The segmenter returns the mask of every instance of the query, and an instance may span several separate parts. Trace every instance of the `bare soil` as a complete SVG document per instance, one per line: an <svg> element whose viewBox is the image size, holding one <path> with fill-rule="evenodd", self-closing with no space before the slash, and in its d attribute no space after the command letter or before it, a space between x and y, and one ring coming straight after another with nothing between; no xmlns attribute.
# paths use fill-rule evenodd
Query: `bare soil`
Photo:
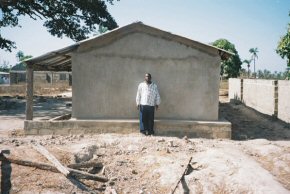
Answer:
<svg viewBox="0 0 290 194"><path fill-rule="evenodd" d="M290 130L289 125L272 117L262 114L239 103L228 103L226 95L226 91L222 91L220 98L220 117L232 121L232 140L215 139L215 140L198 138L194 139L156 136L142 136L136 129L136 133L127 135L113 134L78 135L56 136L23 136L23 130L15 128L11 123L21 120L21 113L14 117L12 113L7 116L7 112L0 112L0 149L9 151L11 156L21 159L50 164L45 158L32 148L32 144L39 143L48 149L64 165L89 161L103 162L104 168L100 169L82 169L99 175L108 177L109 181L105 183L80 179L80 181L90 189L85 191L77 182L67 178L61 174L39 169L17 165L5 162L1 162L1 192L20 193L123 193L152 193L156 194L171 193L185 169L190 158L193 158L190 164L190 169L185 177L179 184L175 193L281 193L290 193ZM46 108L53 107L53 99ZM61 107L66 107L64 102L57 105ZM51 111L47 110L47 114Z"/></svg>

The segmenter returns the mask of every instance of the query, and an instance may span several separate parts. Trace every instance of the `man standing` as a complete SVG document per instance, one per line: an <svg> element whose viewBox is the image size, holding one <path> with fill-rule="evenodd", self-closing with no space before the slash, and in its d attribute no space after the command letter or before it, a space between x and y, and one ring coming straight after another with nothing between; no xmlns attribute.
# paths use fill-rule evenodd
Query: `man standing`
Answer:
<svg viewBox="0 0 290 194"><path fill-rule="evenodd" d="M138 111L139 109L140 119L140 131L142 134L149 135L153 135L154 133L154 128L153 130L154 124L154 113L155 109L157 110L159 105L161 101L157 86L156 84L151 81L151 74L146 72L145 77L145 81L139 84L137 92L136 101Z"/></svg>

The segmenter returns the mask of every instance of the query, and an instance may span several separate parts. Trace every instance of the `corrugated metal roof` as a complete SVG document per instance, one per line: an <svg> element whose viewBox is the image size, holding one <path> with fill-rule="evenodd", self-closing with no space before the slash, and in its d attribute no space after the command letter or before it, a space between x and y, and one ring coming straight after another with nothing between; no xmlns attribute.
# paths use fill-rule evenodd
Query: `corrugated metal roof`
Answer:
<svg viewBox="0 0 290 194"><path fill-rule="evenodd" d="M28 65L33 65L34 70L39 71L71 71L71 57L72 53L79 45L79 43L76 43L67 47L49 52L40 56L31 58L23 61L24 62Z"/></svg>
<svg viewBox="0 0 290 194"><path fill-rule="evenodd" d="M5 75L9 75L9 73L5 72L1 72L0 70L0 74Z"/></svg>
<svg viewBox="0 0 290 194"><path fill-rule="evenodd" d="M26 70L11 70L10 73L26 73Z"/></svg>
<svg viewBox="0 0 290 194"><path fill-rule="evenodd" d="M182 44L199 49L204 51L208 49L212 50L212 52L218 52L222 59L228 58L231 55L235 55L232 53L224 50L213 46L196 41L167 32L160 29L149 26L144 24L140 22L137 22L123 27L117 28L111 31L109 31L101 35L89 38L78 42L74 44L64 48L49 52L40 56L31 58L23 61L28 65L31 65L35 71L71 71L71 58L72 54L80 45L93 40L100 40L100 43L103 39L112 37L119 38L125 35L136 32L144 32L150 34L181 43Z"/></svg>

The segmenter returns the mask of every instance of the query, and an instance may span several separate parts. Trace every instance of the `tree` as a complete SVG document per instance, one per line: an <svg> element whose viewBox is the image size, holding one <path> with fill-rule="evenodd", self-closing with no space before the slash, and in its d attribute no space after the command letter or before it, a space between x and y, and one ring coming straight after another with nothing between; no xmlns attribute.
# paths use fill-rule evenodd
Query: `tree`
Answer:
<svg viewBox="0 0 290 194"><path fill-rule="evenodd" d="M248 77L248 73L249 73L246 69L242 68L240 71L240 73L239 77L242 78Z"/></svg>
<svg viewBox="0 0 290 194"><path fill-rule="evenodd" d="M278 42L278 46L276 50L276 51L283 59L286 58L287 58L287 65L290 66L290 28L289 26L287 34L285 36L281 37L279 44Z"/></svg>
<svg viewBox="0 0 290 194"><path fill-rule="evenodd" d="M99 34L102 34L108 31L108 28L101 25L100 25L98 30Z"/></svg>
<svg viewBox="0 0 290 194"><path fill-rule="evenodd" d="M98 25L108 28L110 30L118 27L114 19L107 10L106 2L113 3L113 0L56 0L52 1L34 0L7 0L3 1L0 1L0 12L2 12L2 18L0 18L0 28L7 27L19 27L19 16L28 16L35 20L40 19L45 20L44 25L53 36L62 37L65 35L75 41L79 41L87 38L89 34L96 31ZM4 49L11 52L12 48L16 48L15 42L2 37L0 33L0 49Z"/></svg>
<svg viewBox="0 0 290 194"><path fill-rule="evenodd" d="M9 62L5 60L4 60L2 64L0 64L0 71L5 72L9 72L11 67L11 65L9 65Z"/></svg>
<svg viewBox="0 0 290 194"><path fill-rule="evenodd" d="M23 51L18 51L16 54L17 61L20 62L24 56L24 55Z"/></svg>
<svg viewBox="0 0 290 194"><path fill-rule="evenodd" d="M254 75L255 79L256 77L255 62L257 58L258 60L258 54L257 56L258 51L258 48L252 48L248 50L250 51L249 52L253 55L251 56L253 61L254 61L254 73L255 77Z"/></svg>
<svg viewBox="0 0 290 194"><path fill-rule="evenodd" d="M261 79L265 78L264 73L262 70L258 70L257 72L257 76L260 80Z"/></svg>
<svg viewBox="0 0 290 194"><path fill-rule="evenodd" d="M283 36L281 38L279 42L278 43L277 49L276 50L277 54L278 54L283 58L281 59L287 58L287 64L289 72L288 73L288 78L290 78L290 22L288 25L287 33ZM289 15L290 17L290 13L289 11Z"/></svg>
<svg viewBox="0 0 290 194"><path fill-rule="evenodd" d="M269 79L274 78L274 75L270 73L272 72L268 71L270 70L264 69L263 74L265 79Z"/></svg>
<svg viewBox="0 0 290 194"><path fill-rule="evenodd" d="M274 71L274 73L270 73L272 72L266 69L265 68L262 72L262 70L258 70L257 73L257 77L260 79L269 79L282 80L286 78L287 77L287 73L286 71L284 72L280 72Z"/></svg>
<svg viewBox="0 0 290 194"><path fill-rule="evenodd" d="M234 53L235 55L230 57L228 60L224 61L222 61L221 66L221 71L220 73L221 75L226 77L227 78L234 77L238 77L239 75L242 63L239 56L234 44L230 43L228 40L224 39L219 39L212 43L212 45L230 52Z"/></svg>
<svg viewBox="0 0 290 194"><path fill-rule="evenodd" d="M16 65L11 68L11 70L26 70L26 64L21 61L23 61L27 59L32 58L32 56L30 55L25 55L23 51L18 51L16 55L16 57L19 63L16 64Z"/></svg>
<svg viewBox="0 0 290 194"><path fill-rule="evenodd" d="M243 63L246 63L247 64L248 72L248 79L249 77L249 72L250 74L249 67L250 69L250 64L252 60L251 59L249 60L243 60L242 64Z"/></svg>

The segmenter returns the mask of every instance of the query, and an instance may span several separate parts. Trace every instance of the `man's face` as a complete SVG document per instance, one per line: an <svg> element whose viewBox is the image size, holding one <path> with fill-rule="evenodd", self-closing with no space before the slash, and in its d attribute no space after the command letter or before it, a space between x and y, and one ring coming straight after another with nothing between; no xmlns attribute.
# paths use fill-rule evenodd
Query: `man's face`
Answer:
<svg viewBox="0 0 290 194"><path fill-rule="evenodd" d="M151 82L151 76L149 74L145 74L145 80L148 84L149 83Z"/></svg>

